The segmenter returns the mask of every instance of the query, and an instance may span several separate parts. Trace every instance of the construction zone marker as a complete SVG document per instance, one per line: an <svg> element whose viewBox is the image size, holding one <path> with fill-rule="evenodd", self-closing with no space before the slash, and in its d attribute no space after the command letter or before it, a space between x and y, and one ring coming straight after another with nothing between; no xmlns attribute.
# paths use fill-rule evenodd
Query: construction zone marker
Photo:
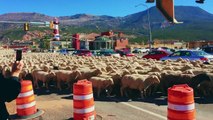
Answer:
<svg viewBox="0 0 213 120"><path fill-rule="evenodd" d="M92 83L90 81L86 80L79 80L78 82L74 84L73 91L73 100L74 110L73 117L74 115L74 120L95 120L96 116L94 101L92 87Z"/></svg>
<svg viewBox="0 0 213 120"><path fill-rule="evenodd" d="M168 120L195 120L195 111L194 96L193 89L186 84L181 84L183 85L175 85L172 87L168 89L168 115L167 113Z"/></svg>
<svg viewBox="0 0 213 120"><path fill-rule="evenodd" d="M21 83L21 91L17 98L16 99L16 106L17 114L10 117L10 119L31 119L36 118L40 116L45 112L36 108L36 103L34 95L33 87L32 86L32 82L28 80L22 80Z"/></svg>

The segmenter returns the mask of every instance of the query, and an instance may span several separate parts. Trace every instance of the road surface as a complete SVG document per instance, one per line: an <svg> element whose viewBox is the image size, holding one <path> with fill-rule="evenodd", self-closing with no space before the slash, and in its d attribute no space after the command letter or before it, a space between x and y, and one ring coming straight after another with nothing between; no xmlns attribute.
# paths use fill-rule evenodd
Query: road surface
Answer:
<svg viewBox="0 0 213 120"><path fill-rule="evenodd" d="M167 99L164 97L155 98L130 100L122 98L115 98L111 97L111 98L104 97L104 98L95 99L95 110L100 119L101 116L103 120L166 120L167 118ZM73 118L73 105L72 94L68 93L63 93L59 94L54 92L45 92L41 93L36 94L36 105L38 109L41 109L45 111L44 115L42 116L43 120L72 120ZM196 116L196 120L209 120L213 118L212 109L213 111L213 99L204 99L196 98L195 100ZM12 102L8 104L7 105L11 115L15 113L15 102Z"/></svg>

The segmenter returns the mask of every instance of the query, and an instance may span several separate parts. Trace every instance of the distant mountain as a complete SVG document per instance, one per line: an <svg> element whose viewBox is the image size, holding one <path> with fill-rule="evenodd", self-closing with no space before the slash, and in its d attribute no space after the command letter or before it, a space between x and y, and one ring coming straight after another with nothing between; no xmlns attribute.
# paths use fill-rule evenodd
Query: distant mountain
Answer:
<svg viewBox="0 0 213 120"><path fill-rule="evenodd" d="M181 21L186 22L184 23L189 22L193 22L212 21L213 19L213 14L209 13L206 11L198 7L186 6L179 6L175 7L176 12L175 10L176 18L179 19Z"/></svg>
<svg viewBox="0 0 213 120"><path fill-rule="evenodd" d="M43 14L35 13L6 13L8 14L4 14L0 15L0 20L3 21L39 21L37 22L44 21L49 21L53 19L54 18Z"/></svg>
<svg viewBox="0 0 213 120"><path fill-rule="evenodd" d="M78 14L71 16L63 16L59 17L60 23L63 25L85 26L93 26L118 28L134 28L136 29L147 28L148 19L147 18L147 14L148 10L147 10L145 11L144 11L129 15L122 17L101 16L98 16L86 14ZM175 9L175 15L177 20L183 22L187 24L189 23L200 22L211 22L213 19L213 14L211 14L198 7L186 6L176 6ZM0 20L3 21L50 21L55 17L44 15L45 14L33 13L10 13L6 14L0 15ZM157 9L156 7L152 7L149 9L150 15L151 26L154 28L159 28L161 25L165 20L163 16L161 14Z"/></svg>
<svg viewBox="0 0 213 120"><path fill-rule="evenodd" d="M100 26L105 28L108 27L118 26L120 23L120 22L119 18L103 15L104 16L99 16L84 14L75 14L77 15L69 16L65 16L59 17L60 23L63 25L81 26L91 26L95 27Z"/></svg>
<svg viewBox="0 0 213 120"><path fill-rule="evenodd" d="M148 21L147 15L149 11L150 15L150 20L152 28L160 28L164 22L165 20L165 19L162 15L157 9L156 7L152 7L148 10L133 14L126 16L122 18L122 22L120 25L120 27L125 28L134 28L138 29L145 28L147 29L148 25ZM205 22L213 22L213 14L211 14L198 7L186 6L176 6L175 9L175 16L178 21L183 22L184 22L185 26L187 24L198 22L200 23Z"/></svg>
<svg viewBox="0 0 213 120"><path fill-rule="evenodd" d="M213 14L209 13L198 7L186 6L175 6L175 14L177 21L184 22L183 24L173 25L169 24L162 15L157 9L156 7L152 7L147 10L129 15L123 17L101 16L92 15L86 14L78 14L70 16L62 16L58 17L60 21L60 28L72 26L70 27L78 27L90 29L107 30L107 29L118 30L124 30L128 31L145 33L148 29L148 20L147 15L149 11L150 14L150 21L152 30L154 34L154 37L158 38L162 31L162 27L167 29L167 34L170 35L169 31L174 31L174 38L181 39L185 39L176 36L175 31L181 32L185 32L187 37L188 32L198 32L201 37L197 39L207 39L207 35L202 33L204 30L206 34L210 31L213 31ZM54 16L48 16L43 14L35 13L9 13L0 15L0 21L49 21L53 20ZM20 25L0 23L0 39L2 34L3 34L5 30L10 30L15 28L19 29L23 26ZM208 36L208 38L213 40L213 36Z"/></svg>

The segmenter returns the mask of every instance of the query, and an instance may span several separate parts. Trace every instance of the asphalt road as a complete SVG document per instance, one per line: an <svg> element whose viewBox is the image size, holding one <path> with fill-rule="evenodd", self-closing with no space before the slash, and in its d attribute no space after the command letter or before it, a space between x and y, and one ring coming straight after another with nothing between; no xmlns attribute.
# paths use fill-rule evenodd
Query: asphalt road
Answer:
<svg viewBox="0 0 213 120"><path fill-rule="evenodd" d="M103 97L99 99L95 98L95 110L98 116L98 120L153 120L166 120L167 118L167 101L166 97L152 98L142 99L138 99L130 100L126 98ZM73 120L73 105L72 94L64 92L59 94L55 92L49 93L51 92L37 92L36 97L36 104L37 108L45 111L46 112L42 115L43 120ZM209 120L213 118L212 109L213 111L213 98L211 99L205 99L195 98L196 118L196 120ZM14 107L15 106L14 102L10 107Z"/></svg>
<svg viewBox="0 0 213 120"><path fill-rule="evenodd" d="M98 98L100 99L95 98L95 110L98 116L98 120L167 120L167 101L166 97L157 97L142 99L138 99L138 98L133 100L125 98L105 97ZM35 91L36 95L35 94L36 104L37 108L42 110L45 112L42 117L42 120L73 120L73 103L72 94L69 93L71 92L59 92L61 93L50 91L52 92L39 91ZM205 99L195 98L196 118L196 120L208 120L213 119L213 113L212 115L213 105L213 98ZM7 104L7 106L10 112L10 114L14 114L16 110L15 106L15 102L10 102L12 103Z"/></svg>

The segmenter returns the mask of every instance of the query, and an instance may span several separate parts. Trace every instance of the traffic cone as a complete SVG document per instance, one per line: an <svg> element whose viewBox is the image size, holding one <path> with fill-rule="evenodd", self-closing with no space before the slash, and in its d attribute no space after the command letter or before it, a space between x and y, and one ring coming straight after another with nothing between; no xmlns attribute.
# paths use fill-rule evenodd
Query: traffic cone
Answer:
<svg viewBox="0 0 213 120"><path fill-rule="evenodd" d="M195 120L195 112L194 96L193 89L186 84L181 84L183 85L175 85L172 87L168 89L168 115L167 113L168 120Z"/></svg>
<svg viewBox="0 0 213 120"><path fill-rule="evenodd" d="M45 112L41 110L38 110L36 107L36 103L34 95L33 87L32 86L32 82L28 80L22 80L21 83L21 91L17 98L16 99L16 106L17 114L13 116L11 116L11 119L31 119L36 118L40 116Z"/></svg>
<svg viewBox="0 0 213 120"><path fill-rule="evenodd" d="M92 87L92 83L90 81L86 80L79 80L78 82L74 84L73 91L73 97L74 113L74 120L95 120L96 116L94 101Z"/></svg>

